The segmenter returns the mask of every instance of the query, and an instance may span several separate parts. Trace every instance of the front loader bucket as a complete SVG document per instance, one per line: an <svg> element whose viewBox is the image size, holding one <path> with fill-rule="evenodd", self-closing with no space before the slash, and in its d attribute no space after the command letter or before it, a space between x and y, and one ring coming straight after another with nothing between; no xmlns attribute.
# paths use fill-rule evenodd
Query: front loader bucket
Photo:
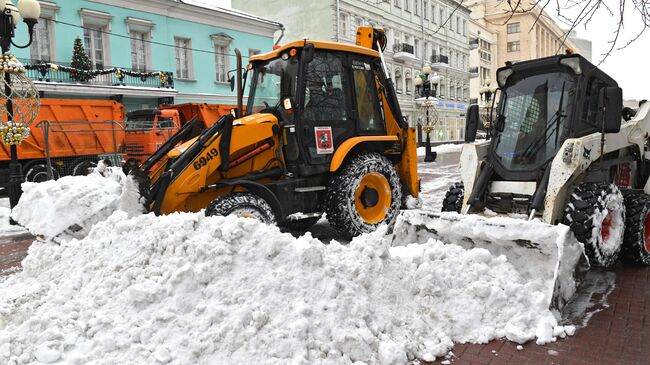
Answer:
<svg viewBox="0 0 650 365"><path fill-rule="evenodd" d="M393 232L393 245L406 244L416 242L424 243L430 239L436 239L446 243L456 244L466 249L479 248L487 249L494 256L504 255L526 281L541 286L541 291L546 293L543 299L550 309L560 310L574 294L589 267L582 244L578 242L568 227L564 225L553 226L539 221L527 221L520 219L501 217L488 218L476 215L462 215L455 213L434 213L416 210L405 211L399 216Z"/></svg>

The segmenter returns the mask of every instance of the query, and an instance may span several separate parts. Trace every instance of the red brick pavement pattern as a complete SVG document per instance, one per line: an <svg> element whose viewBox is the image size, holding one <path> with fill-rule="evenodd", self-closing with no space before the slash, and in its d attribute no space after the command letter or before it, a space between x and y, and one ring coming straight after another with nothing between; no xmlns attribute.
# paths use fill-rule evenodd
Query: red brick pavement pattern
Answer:
<svg viewBox="0 0 650 365"><path fill-rule="evenodd" d="M0 275L7 273L20 267L20 264L22 260L27 254L28 249L35 237L27 233L0 237Z"/></svg>
<svg viewBox="0 0 650 365"><path fill-rule="evenodd" d="M533 341L523 345L523 350L517 350L516 343L501 340L482 345L472 344L457 344L452 350L455 356L449 359L451 365L477 365L481 364L502 365L596 365L600 364L615 365L650 365L650 267L627 267L619 264L613 270L616 275L616 286L607 300L610 306L593 316L586 327L578 329L575 335L544 346L538 346ZM444 359L440 359L433 363L423 363L423 365L441 364Z"/></svg>

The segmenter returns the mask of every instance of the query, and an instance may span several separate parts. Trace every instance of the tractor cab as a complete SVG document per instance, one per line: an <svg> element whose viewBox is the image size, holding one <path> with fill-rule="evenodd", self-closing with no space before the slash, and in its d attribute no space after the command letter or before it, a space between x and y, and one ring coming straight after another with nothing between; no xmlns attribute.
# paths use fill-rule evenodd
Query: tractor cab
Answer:
<svg viewBox="0 0 650 365"><path fill-rule="evenodd" d="M490 158L496 174L502 180L535 181L558 152L567 138L577 138L602 131L606 133L617 132L620 127L620 109L614 110L615 116L611 123L604 125L602 110L607 107L607 101L618 88L616 82L580 55L561 55L508 65L497 70L497 79L500 89L500 96L492 131L493 137L490 148Z"/></svg>
<svg viewBox="0 0 650 365"><path fill-rule="evenodd" d="M386 136L387 130L380 100L381 96L377 86L386 82L377 50L332 42L308 41L297 41L286 45L272 53L251 57L250 71L252 75L247 107L248 114L271 113L277 117L284 141L284 155L288 170L300 176L310 176L329 171L336 151L345 141L353 137L372 136Z"/></svg>

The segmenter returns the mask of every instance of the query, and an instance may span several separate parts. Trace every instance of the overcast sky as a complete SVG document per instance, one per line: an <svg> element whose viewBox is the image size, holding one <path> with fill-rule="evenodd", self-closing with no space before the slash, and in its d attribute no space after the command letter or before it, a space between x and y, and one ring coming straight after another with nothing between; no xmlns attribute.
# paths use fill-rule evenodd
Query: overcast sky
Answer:
<svg viewBox="0 0 650 365"><path fill-rule="evenodd" d="M614 50L600 67L620 84L622 88L625 99L650 99L650 29L634 43L623 50ZM610 47L609 41L613 39L616 26L615 17L611 15L604 8L599 10L586 29L582 24L577 27L578 37L591 40L593 44L592 60L597 65L601 60L603 55ZM627 1L628 5L626 9L625 27L621 33L617 47L621 47L637 34L643 25L635 10L631 6L632 1ZM229 0L192 0L194 1L229 8L231 4ZM546 11L553 16L557 13L556 2L552 1ZM619 0L604 0L613 10L617 12ZM282 19L271 19L282 23ZM568 25L560 24L564 28L568 28ZM560 10L566 13L570 11Z"/></svg>

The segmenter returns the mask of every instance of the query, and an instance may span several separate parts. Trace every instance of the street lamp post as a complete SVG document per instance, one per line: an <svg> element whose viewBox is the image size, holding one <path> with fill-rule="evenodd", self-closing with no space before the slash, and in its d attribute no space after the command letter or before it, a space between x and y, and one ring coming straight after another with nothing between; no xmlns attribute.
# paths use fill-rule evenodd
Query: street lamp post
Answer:
<svg viewBox="0 0 650 365"><path fill-rule="evenodd" d="M486 79L483 87L479 88L479 94L481 95L482 107L482 111L483 125L486 131L486 138L488 141L490 137L491 127L491 122L490 118L492 97L493 97L496 91L496 87L491 86L491 79Z"/></svg>
<svg viewBox="0 0 650 365"><path fill-rule="evenodd" d="M17 7L9 0L6 1L0 0L0 45L3 55L9 52L11 45L20 48L26 48L30 46L32 42L34 27L40 14L40 4L35 0L20 0ZM11 158L9 168L9 190L10 208L16 207L22 193L21 184L24 180L22 167L18 160L17 148L17 144L10 144L10 154ZM20 46L13 43L12 39L15 35L14 31L16 26L22 17L28 27L29 37L29 41L26 45ZM6 106L7 112L7 123L11 123L13 115L13 102L11 97L12 93L11 76L10 72L4 72L5 84L5 93L7 96ZM11 218L10 219L10 224L16 224Z"/></svg>
<svg viewBox="0 0 650 365"><path fill-rule="evenodd" d="M441 77L437 75L431 76L431 66L425 65L422 70L422 74L415 78L415 85L421 97L424 98L423 105L426 111L426 123L422 129L426 133L425 150L425 155L424 162L434 162L437 156L431 150L430 134L433 129L433 123L430 122L430 110L434 104L437 86L441 79Z"/></svg>

